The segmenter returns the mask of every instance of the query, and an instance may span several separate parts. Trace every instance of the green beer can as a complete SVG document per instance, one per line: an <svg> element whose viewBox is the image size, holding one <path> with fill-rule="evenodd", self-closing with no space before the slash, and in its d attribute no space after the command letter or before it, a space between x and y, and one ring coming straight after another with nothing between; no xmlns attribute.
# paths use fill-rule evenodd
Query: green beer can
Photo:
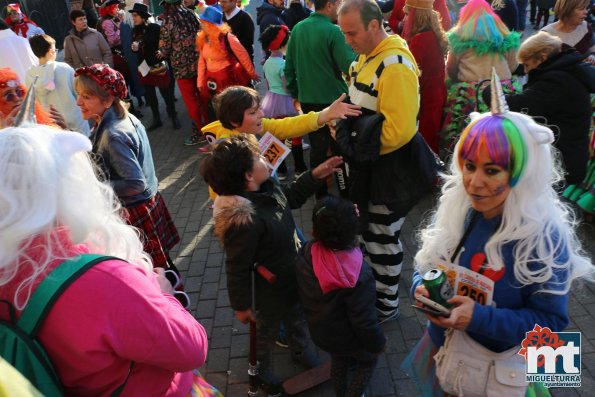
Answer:
<svg viewBox="0 0 595 397"><path fill-rule="evenodd" d="M431 269L422 276L424 286L425 286L429 293L431 300L449 309L452 305L448 304L447 300L453 297L454 293L450 285L444 272L439 269Z"/></svg>

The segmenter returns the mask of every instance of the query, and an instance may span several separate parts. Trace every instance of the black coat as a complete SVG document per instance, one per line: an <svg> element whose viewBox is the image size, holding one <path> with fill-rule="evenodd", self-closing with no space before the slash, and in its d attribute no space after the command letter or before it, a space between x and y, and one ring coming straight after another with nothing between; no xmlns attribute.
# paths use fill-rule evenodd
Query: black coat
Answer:
<svg viewBox="0 0 595 397"><path fill-rule="evenodd" d="M528 81L521 94L505 96L511 111L524 112L535 118L537 122L545 124L551 127L556 137L555 146L561 151L567 173L566 180L568 184L579 183L585 178L588 159L588 143L592 113L590 94L595 92L595 67L583 61L585 56L573 50L568 50L550 58L541 64L535 69L529 72Z"/></svg>
<svg viewBox="0 0 595 397"><path fill-rule="evenodd" d="M215 233L223 245L226 256L225 265L228 291L231 307L238 312L252 307L251 281L251 269L254 263L262 264L278 278L274 284L270 284L262 276L256 275L256 298L257 310L265 314L278 312L297 302L298 297L295 276L295 262L300 244L296 231L291 209L299 208L323 183L314 179L309 172L304 174L289 186L283 186L271 179L262 184L259 192L244 192L241 196L224 196L217 198L215 205ZM222 204L222 200L229 200L228 204Z"/></svg>
<svg viewBox="0 0 595 397"><path fill-rule="evenodd" d="M157 58L155 54L159 48L160 29L160 25L153 23L148 23L150 24L134 26L132 31L133 37L133 41L139 42L139 50L136 52L137 56L137 61L139 65L145 60L149 66L153 66L159 64L161 61Z"/></svg>
<svg viewBox="0 0 595 397"><path fill-rule="evenodd" d="M312 11L306 7L301 5L301 3L291 3L287 9L283 11L282 16L283 19L286 23L289 29L292 30L295 25L301 21L305 19L310 15Z"/></svg>
<svg viewBox="0 0 595 397"><path fill-rule="evenodd" d="M312 339L317 346L330 353L337 353L352 354L363 350L376 354L382 351L386 343L386 339L378 323L375 306L376 298L375 280L372 271L364 260L357 282L353 288L337 289L324 295L312 266L311 244L307 244L300 252L296 270L300 297L301 301Z"/></svg>
<svg viewBox="0 0 595 397"><path fill-rule="evenodd" d="M263 0L262 5L257 8L257 23L260 29L260 35L266 30L266 28L272 25L285 25L285 21L281 17L283 9L277 8L272 5L265 0Z"/></svg>

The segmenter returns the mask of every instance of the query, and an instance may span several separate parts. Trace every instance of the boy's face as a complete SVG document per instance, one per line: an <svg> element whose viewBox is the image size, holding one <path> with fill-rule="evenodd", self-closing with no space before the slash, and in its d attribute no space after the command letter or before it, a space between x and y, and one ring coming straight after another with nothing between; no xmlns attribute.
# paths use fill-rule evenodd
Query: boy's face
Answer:
<svg viewBox="0 0 595 397"><path fill-rule="evenodd" d="M258 103L253 103L253 106L245 111L242 123L235 128L241 133L258 134L262 133L262 119L264 115Z"/></svg>
<svg viewBox="0 0 595 397"><path fill-rule="evenodd" d="M251 191L258 191L262 183L269 179L271 174L271 171L266 162L263 156L259 155L255 155L252 169L246 173L246 190Z"/></svg>
<svg viewBox="0 0 595 397"><path fill-rule="evenodd" d="M57 52L55 46L56 45L52 45L50 49L49 48L47 55L46 53L46 58L47 56L49 60L54 61L55 61L57 56Z"/></svg>

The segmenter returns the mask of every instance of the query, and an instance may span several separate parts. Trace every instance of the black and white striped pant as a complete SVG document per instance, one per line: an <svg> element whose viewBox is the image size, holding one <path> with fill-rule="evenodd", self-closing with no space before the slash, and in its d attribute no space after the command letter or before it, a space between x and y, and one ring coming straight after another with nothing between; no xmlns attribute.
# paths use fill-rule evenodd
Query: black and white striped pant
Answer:
<svg viewBox="0 0 595 397"><path fill-rule="evenodd" d="M366 249L370 267L372 268L376 281L377 300L376 305L379 319L391 316L398 310L399 303L398 290L403 258L403 249L399 239L401 228L405 219L405 215L390 211L385 205L374 205L370 203L368 207L368 230L362 234L362 239Z"/></svg>

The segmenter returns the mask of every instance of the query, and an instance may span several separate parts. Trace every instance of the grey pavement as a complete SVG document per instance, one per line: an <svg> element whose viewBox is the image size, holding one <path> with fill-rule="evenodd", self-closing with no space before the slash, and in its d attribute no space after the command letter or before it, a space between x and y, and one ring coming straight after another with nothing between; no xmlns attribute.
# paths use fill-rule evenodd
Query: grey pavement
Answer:
<svg viewBox="0 0 595 397"><path fill-rule="evenodd" d="M201 370L207 380L216 386L227 397L245 396L248 389L247 381L248 327L235 319L228 300L223 250L213 233L212 214L207 187L198 174L198 167L201 156L195 147L182 146L182 142L192 129L179 93L177 107L184 128L174 131L162 105L161 111L165 126L149 134L160 188L182 239L172 253L172 257L180 270L192 301L191 310L196 318L205 328L209 336L209 350L207 362ZM405 256L400 288L401 314L399 320L382 325L388 340L386 351L380 356L379 364L365 396L419 396L415 384L400 369L401 362L424 332L425 318L411 308L407 292L411 284L412 258L417 249L416 234L418 227L426 221L435 203L435 193L424 198L407 216L401 235ZM582 331L582 387L578 389L552 389L554 396L595 396L595 285L573 287L569 307L571 322L567 330ZM275 347L274 358L275 372L281 376L288 377L299 373L301 369L292 364L287 349ZM314 203L313 197L300 209L293 212L299 227L308 234L312 227L311 214ZM579 234L591 258L595 260L595 225L591 223L581 225ZM300 395L306 396L333 396L331 385L326 383ZM150 125L151 117L149 108L143 108L145 125ZM255 41L255 48L261 46Z"/></svg>

